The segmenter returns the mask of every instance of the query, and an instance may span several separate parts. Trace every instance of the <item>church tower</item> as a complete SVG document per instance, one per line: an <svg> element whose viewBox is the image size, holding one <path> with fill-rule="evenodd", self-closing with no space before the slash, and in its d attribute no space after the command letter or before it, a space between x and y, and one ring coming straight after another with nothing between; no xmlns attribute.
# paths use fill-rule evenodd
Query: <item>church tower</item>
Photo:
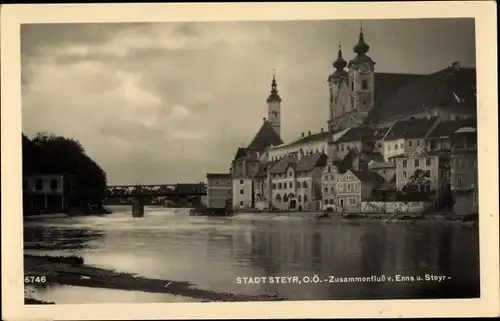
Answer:
<svg viewBox="0 0 500 321"><path fill-rule="evenodd" d="M274 71L273 73L273 77L271 85L271 90L270 94L267 99L268 107L268 121L280 138L281 136L281 99L278 93L277 87L277 83L276 81Z"/></svg>
<svg viewBox="0 0 500 321"><path fill-rule="evenodd" d="M362 113L366 112L374 105L374 72L375 62L370 57L365 54L370 50L370 46L365 42L364 37L363 29L361 26L358 42L353 48L353 50L357 55L348 63L349 75L350 98L349 109L353 111L355 110Z"/></svg>
<svg viewBox="0 0 500 321"><path fill-rule="evenodd" d="M329 120L332 120L341 116L347 112L346 108L349 102L345 100L349 94L348 87L349 77L349 73L345 69L347 63L344 59L342 55L342 49L340 43L337 58L333 63L334 71L328 78L329 88Z"/></svg>

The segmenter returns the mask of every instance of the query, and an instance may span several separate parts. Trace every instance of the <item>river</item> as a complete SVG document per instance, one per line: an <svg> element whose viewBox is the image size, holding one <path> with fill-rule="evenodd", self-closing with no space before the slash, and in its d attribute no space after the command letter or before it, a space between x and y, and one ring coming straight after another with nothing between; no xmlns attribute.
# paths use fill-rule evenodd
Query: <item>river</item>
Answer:
<svg viewBox="0 0 500 321"><path fill-rule="evenodd" d="M240 214L229 218L195 217L185 215L188 210L147 207L144 218L133 218L129 207L112 207L114 213L107 216L68 217L25 221L25 241L44 240L54 243L51 250L24 249L26 254L45 255L80 255L87 264L152 278L191 282L204 289L245 294L278 294L292 300L447 298L475 297L479 295L479 257L478 228L465 228L456 222L419 221L414 223L385 223L381 220L365 221L349 221L338 218L317 220L310 215L291 214ZM51 286L35 290L33 297L58 304L89 303L110 303L191 302L195 299L164 294L67 286ZM296 277L301 280L318 275L321 282L300 283L266 282L247 284L237 278L250 277L257 282L257 277ZM393 277L392 282L369 282L331 283L345 277L382 277ZM443 281L425 281L425 274L445 276ZM418 276L422 277L422 281L408 281Z"/></svg>

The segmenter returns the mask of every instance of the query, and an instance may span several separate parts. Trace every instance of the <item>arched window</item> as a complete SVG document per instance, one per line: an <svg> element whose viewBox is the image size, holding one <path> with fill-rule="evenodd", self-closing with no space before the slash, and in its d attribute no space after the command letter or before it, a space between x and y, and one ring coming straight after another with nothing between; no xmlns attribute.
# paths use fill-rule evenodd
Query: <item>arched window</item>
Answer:
<svg viewBox="0 0 500 321"><path fill-rule="evenodd" d="M305 180L302 184L303 189L304 188L307 188L308 186L307 182Z"/></svg>
<svg viewBox="0 0 500 321"><path fill-rule="evenodd" d="M287 202L288 200L288 196L285 194L283 197L283 202Z"/></svg>
<svg viewBox="0 0 500 321"><path fill-rule="evenodd" d="M297 197L299 203L300 202L301 202L302 197L300 196L302 195L298 195L298 199Z"/></svg>
<svg viewBox="0 0 500 321"><path fill-rule="evenodd" d="M279 194L276 195L276 200L277 202L281 202L281 195Z"/></svg>
<svg viewBox="0 0 500 321"><path fill-rule="evenodd" d="M290 200L296 196L292 193L291 192L288 196L289 201Z"/></svg>

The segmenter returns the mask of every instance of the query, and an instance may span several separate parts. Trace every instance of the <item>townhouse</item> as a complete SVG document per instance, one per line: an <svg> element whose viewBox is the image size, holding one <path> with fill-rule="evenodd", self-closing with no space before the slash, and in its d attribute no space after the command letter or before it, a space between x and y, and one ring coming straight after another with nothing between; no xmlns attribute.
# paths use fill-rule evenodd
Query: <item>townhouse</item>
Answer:
<svg viewBox="0 0 500 321"><path fill-rule="evenodd" d="M333 160L329 158L326 165L323 170L322 175L321 181L322 195L322 208L326 209L337 210L337 196L336 191L339 174L338 169Z"/></svg>
<svg viewBox="0 0 500 321"><path fill-rule="evenodd" d="M228 203L232 202L233 187L231 173L207 173L207 198L206 196L207 207L212 208L225 208Z"/></svg>
<svg viewBox="0 0 500 321"><path fill-rule="evenodd" d="M340 175L337 184L337 202L339 210L349 212L361 212L361 203L367 201L371 201L373 198L374 191L385 183L385 179L373 171L361 171L347 170L344 174Z"/></svg>

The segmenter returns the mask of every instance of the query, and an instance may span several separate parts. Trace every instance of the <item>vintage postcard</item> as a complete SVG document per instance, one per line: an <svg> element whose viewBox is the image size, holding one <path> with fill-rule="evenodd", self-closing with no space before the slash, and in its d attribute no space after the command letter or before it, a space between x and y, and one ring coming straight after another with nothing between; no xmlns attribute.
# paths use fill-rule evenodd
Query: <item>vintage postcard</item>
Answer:
<svg viewBox="0 0 500 321"><path fill-rule="evenodd" d="M93 319L282 318L499 316L497 78L495 2L446 2L295 4L291 3L75 5L12 5L2 7L2 285L5 319Z"/></svg>

